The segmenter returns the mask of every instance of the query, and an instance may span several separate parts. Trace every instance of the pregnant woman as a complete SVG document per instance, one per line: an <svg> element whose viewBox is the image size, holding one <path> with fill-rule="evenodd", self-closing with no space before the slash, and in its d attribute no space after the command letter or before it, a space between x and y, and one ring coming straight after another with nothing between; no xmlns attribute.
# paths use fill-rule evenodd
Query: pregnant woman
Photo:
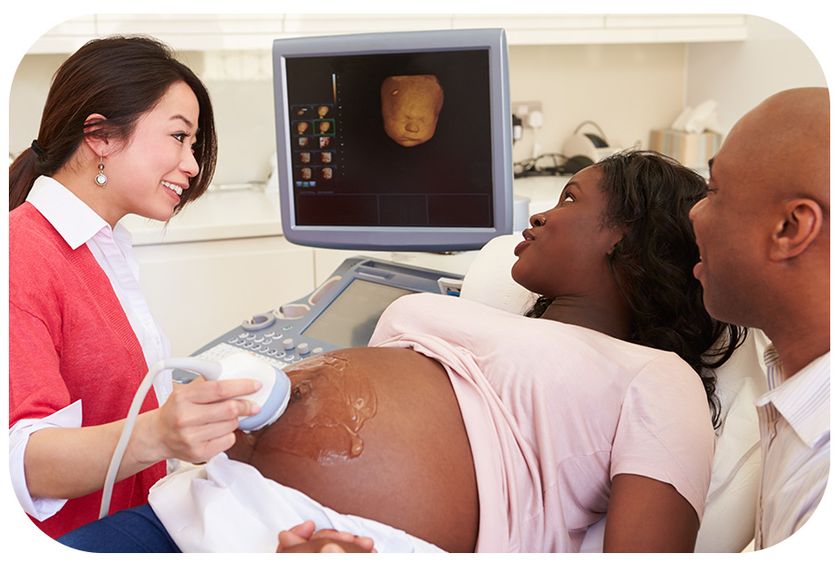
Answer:
<svg viewBox="0 0 840 567"><path fill-rule="evenodd" d="M269 428L239 437L231 450L195 471L165 479L150 493L151 520L169 540L171 550L259 548L250 538L262 529L269 537L303 519L313 518L318 525L372 537L379 551L440 549L448 551L578 551L587 528L606 515L605 551L692 551L710 479L716 409L713 369L726 361L738 343L741 330L713 321L703 309L701 290L691 271L699 258L686 212L706 193L703 178L656 153L631 152L614 156L576 174L564 188L554 209L535 215L515 251L514 280L541 296L526 318L457 298L420 293L397 300L382 315L368 348L338 350L287 368L293 387L293 398L284 416ZM216 525L236 535L227 542L205 537ZM91 548L83 533L62 541L76 547ZM149 536L148 544L158 551L166 547ZM228 506L209 506L217 498Z"/></svg>

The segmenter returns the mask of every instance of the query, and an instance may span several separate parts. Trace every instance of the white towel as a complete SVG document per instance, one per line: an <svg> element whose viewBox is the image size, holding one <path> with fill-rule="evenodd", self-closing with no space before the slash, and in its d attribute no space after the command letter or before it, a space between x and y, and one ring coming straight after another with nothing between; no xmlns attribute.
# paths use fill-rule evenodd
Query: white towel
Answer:
<svg viewBox="0 0 840 567"><path fill-rule="evenodd" d="M150 505L180 549L185 552L275 552L277 544L278 533L306 520L314 521L317 529L329 528L372 538L378 552L442 552L440 548L397 529L375 521L356 516L340 514L316 502L301 492L265 478L252 466L230 459L223 453L201 466L186 466L162 479L152 487L149 496Z"/></svg>

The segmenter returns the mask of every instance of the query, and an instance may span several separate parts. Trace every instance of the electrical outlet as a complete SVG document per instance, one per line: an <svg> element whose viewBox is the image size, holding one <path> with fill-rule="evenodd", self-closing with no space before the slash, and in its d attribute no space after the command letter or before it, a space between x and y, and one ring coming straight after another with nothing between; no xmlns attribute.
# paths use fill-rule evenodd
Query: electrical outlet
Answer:
<svg viewBox="0 0 840 567"><path fill-rule="evenodd" d="M538 111L542 112L542 103L538 101L524 101L522 102L512 102L512 114L525 121L531 112Z"/></svg>

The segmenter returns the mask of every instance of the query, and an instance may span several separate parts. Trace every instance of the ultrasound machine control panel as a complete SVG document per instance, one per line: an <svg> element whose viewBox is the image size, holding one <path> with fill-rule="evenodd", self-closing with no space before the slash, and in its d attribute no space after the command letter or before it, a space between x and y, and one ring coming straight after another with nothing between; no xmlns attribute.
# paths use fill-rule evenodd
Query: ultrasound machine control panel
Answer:
<svg viewBox="0 0 840 567"><path fill-rule="evenodd" d="M218 360L244 350L252 353L279 368L321 353L341 348L366 346L383 311L397 298L411 293L424 292L459 295L463 276L455 274L374 259L357 255L346 260L313 292L297 300L267 312L255 315L196 351L193 356L210 360ZM175 380L179 379L180 371L175 371Z"/></svg>

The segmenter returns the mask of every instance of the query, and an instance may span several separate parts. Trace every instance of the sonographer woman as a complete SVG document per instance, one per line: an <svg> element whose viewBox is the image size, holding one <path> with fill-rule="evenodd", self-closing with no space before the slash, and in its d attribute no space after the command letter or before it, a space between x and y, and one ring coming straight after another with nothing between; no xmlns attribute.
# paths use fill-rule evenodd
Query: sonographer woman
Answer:
<svg viewBox="0 0 840 567"><path fill-rule="evenodd" d="M9 272L10 471L15 491L26 512L48 535L56 537L97 518L103 481L133 395L151 364L169 355L169 346L142 296L129 234L117 222L129 212L163 222L206 190L214 170L217 149L211 103L205 87L191 70L175 59L167 47L149 38L112 37L89 42L70 57L54 75L37 137L10 167ZM232 445L238 416L258 412L248 401L230 399L257 390L257 383L249 379L218 382L197 381L174 389L164 374L144 402L112 495L112 511L146 503L149 487L165 474L166 458L202 462ZM171 294L186 293L199 282L171 281Z"/></svg>

